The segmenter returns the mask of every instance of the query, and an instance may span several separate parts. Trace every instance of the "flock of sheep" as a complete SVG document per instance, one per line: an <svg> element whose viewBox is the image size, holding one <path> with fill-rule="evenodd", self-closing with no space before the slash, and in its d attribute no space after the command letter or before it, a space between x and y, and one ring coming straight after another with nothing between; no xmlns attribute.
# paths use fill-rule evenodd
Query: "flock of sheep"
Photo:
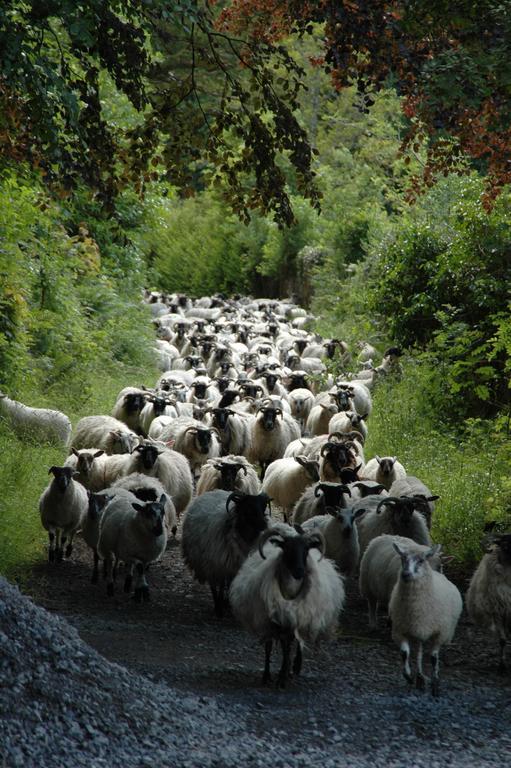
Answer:
<svg viewBox="0 0 511 768"><path fill-rule="evenodd" d="M40 497L41 521L49 536L49 561L57 564L72 553L74 535L81 532L93 555L92 582L98 582L101 560L108 595L113 595L118 565L124 563L124 590L141 603L149 598L147 567L161 557L182 516L181 545L183 558L196 580L210 586L216 614L221 617L227 601L242 624L265 643L264 682L271 680L270 661L273 644L279 642L283 657L276 685L284 687L290 675L300 673L303 644L311 644L335 630L345 600L344 579L358 577L361 595L367 600L370 626L376 628L378 607L387 608L393 638L400 648L406 679L424 690L423 649L430 650L432 694L439 694L439 650L452 639L463 607L458 589L442 572L441 544L432 545L430 531L436 496L393 457L364 458L364 447L372 406L371 390L381 377L400 371L399 349L387 349L379 366L373 364L377 351L365 342L353 353L339 339L324 340L307 330L308 314L290 302L244 298L209 297L194 301L182 295L146 293L158 336L155 349L162 374L152 389L130 385L121 391L110 415L91 415L80 420L72 433L68 418L59 412L30 408L1 395L0 411L17 428L26 424L45 438L58 438L71 448L63 467L50 467L51 481ZM471 583L465 602L472 619L497 635L500 643L500 663L503 668L506 639L511 633L511 533L493 537ZM281 508L283 520L272 518L271 502ZM328 370L361 369L337 378ZM416 672L412 677L410 654L416 652Z"/></svg>

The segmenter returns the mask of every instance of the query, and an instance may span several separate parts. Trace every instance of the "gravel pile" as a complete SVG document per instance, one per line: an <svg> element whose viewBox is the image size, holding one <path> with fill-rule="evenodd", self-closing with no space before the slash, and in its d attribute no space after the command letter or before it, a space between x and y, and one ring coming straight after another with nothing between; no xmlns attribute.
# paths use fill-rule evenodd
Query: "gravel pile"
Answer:
<svg viewBox="0 0 511 768"><path fill-rule="evenodd" d="M353 659L339 659L338 679L324 691L298 682L284 693L268 690L239 691L237 696L204 696L181 691L113 664L86 645L68 622L33 604L9 583L0 578L0 757L1 765L46 768L57 766L183 768L190 766L257 766L288 767L396 766L508 766L511 753L511 679L499 689L488 685L470 688L455 681L438 701L408 691L398 678L394 688L383 692L377 682L378 670L364 664L364 650L359 648ZM309 714L297 722L296 708Z"/></svg>

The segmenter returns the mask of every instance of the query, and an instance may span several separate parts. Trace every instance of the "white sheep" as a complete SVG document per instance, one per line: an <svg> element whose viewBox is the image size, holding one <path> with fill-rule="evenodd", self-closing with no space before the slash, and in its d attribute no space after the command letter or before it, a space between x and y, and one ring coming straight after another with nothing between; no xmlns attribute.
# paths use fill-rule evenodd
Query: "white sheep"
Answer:
<svg viewBox="0 0 511 768"><path fill-rule="evenodd" d="M316 436L328 434L329 428L329 424L333 416L337 414L339 410L338 406L332 402L321 402L311 407L306 423L306 431L308 435Z"/></svg>
<svg viewBox="0 0 511 768"><path fill-rule="evenodd" d="M147 391L141 388L135 387L125 387L119 394L112 410L112 416L122 422L135 432L139 429L140 414L146 403L146 399Z"/></svg>
<svg viewBox="0 0 511 768"><path fill-rule="evenodd" d="M310 390L300 387L289 392L287 397L291 410L292 415L300 425L302 433L304 433L309 415L314 403L314 395Z"/></svg>
<svg viewBox="0 0 511 768"><path fill-rule="evenodd" d="M409 553L395 543L394 547L401 559L401 572L392 592L389 604L389 614L392 624L392 638L399 645L404 665L403 672L408 682L413 682L410 665L410 644L417 644L417 670L415 679L416 687L420 690L425 690L425 679L422 668L423 645L429 645L432 669L431 688L433 696L439 696L439 652L441 647L452 640L462 609L462 599L457 587L442 574L432 569L427 561L440 551L440 545L436 545L423 554Z"/></svg>
<svg viewBox="0 0 511 768"><path fill-rule="evenodd" d="M336 384L337 395L341 391L345 391L353 402L354 409L357 413L366 415L366 418L370 416L372 409L372 399L370 391L364 382L360 381L352 381L338 380Z"/></svg>
<svg viewBox="0 0 511 768"><path fill-rule="evenodd" d="M279 641L282 649L282 662L277 681L277 687L285 687L291 671L291 657L293 642L297 640L297 648L292 670L295 675L300 673L302 665L302 647L306 644L313 644L321 638L329 636L335 629L345 596L342 578L331 561L323 557L325 544L321 534L315 531L301 534L291 527L281 524L265 531L259 540L258 549L251 554L243 564L233 582L230 591L230 599L234 614L246 629L256 635L265 645L265 664L262 683L271 681L270 664L273 642Z"/></svg>
<svg viewBox="0 0 511 768"><path fill-rule="evenodd" d="M374 630L377 626L377 613L378 607L387 607L401 569L401 559L393 545L398 544L401 549L410 553L424 554L430 550L429 546L421 545L407 537L386 534L377 537L370 542L360 562L359 584L361 596L367 600L369 627ZM438 552L429 558L430 566L438 571L442 571L442 558Z"/></svg>
<svg viewBox="0 0 511 768"><path fill-rule="evenodd" d="M421 480L414 476L406 475L405 476L396 478L391 487L389 493L390 497L402 497L404 496L415 499L415 508L425 517L429 530L431 527L432 521L432 517L435 507L434 502L439 499L439 495L433 495L427 486Z"/></svg>
<svg viewBox="0 0 511 768"><path fill-rule="evenodd" d="M265 494L251 495L220 490L214 490L197 497L191 503L184 518L181 541L183 558L197 580L201 583L208 583L212 593L216 615L222 617L226 598L226 591L242 563L256 542L260 533L267 528L269 517L267 510L270 501Z"/></svg>
<svg viewBox="0 0 511 768"><path fill-rule="evenodd" d="M231 408L223 407L211 407L207 409L208 419L208 425L216 429L220 438L224 454L245 455L248 451L250 439L250 425L253 418L251 415L238 413Z"/></svg>
<svg viewBox="0 0 511 768"><path fill-rule="evenodd" d="M390 491L392 484L396 481L406 477L406 471L403 465L398 461L396 457L386 456L381 458L377 455L366 463L361 471L360 475L362 479L372 480L383 485L386 490ZM393 493L390 495L402 495L397 493Z"/></svg>
<svg viewBox="0 0 511 768"><path fill-rule="evenodd" d="M357 527L355 523L357 517L363 514L363 510L354 510L350 508L327 507L327 514L312 517L306 520L302 526L305 531L320 530L325 540L325 556L335 562L339 572L346 576L353 576L357 570L360 553Z"/></svg>
<svg viewBox="0 0 511 768"><path fill-rule="evenodd" d="M130 492L143 502L152 501L157 501L165 496L164 507L165 515L164 520L167 530L175 536L177 529L177 516L175 507L171 498L158 478L141 473L135 472L119 479L107 490L110 492L117 492L119 488Z"/></svg>
<svg viewBox="0 0 511 768"><path fill-rule="evenodd" d="M293 524L300 524L313 517L326 514L328 508L342 507L347 508L347 498L352 495L350 489L347 484L341 483L320 482L305 489L303 493L296 503L293 512Z"/></svg>
<svg viewBox="0 0 511 768"><path fill-rule="evenodd" d="M230 454L224 457L211 459L206 462L202 467L196 491L197 496L209 491L220 489L228 491L235 491L255 495L261 491L261 484L253 467L244 456Z"/></svg>
<svg viewBox="0 0 511 768"><path fill-rule="evenodd" d="M292 508L298 500L307 486L319 481L319 465L317 461L308 459L302 455L291 458L285 458L277 459L268 466L261 489L279 506L283 508L284 519L286 523L291 515Z"/></svg>
<svg viewBox="0 0 511 768"><path fill-rule="evenodd" d="M108 504L108 513L102 516L97 549L99 555L105 562L108 596L114 595L114 584L117 565L120 561L124 562L128 572L124 584L124 591L130 593L133 581L133 569L136 569L134 596L136 602L147 601L149 597L149 590L145 574L149 564L161 558L165 550L167 542L167 535L164 523L165 510L164 505L166 498L164 494L159 500L142 503L133 495L118 495Z"/></svg>
<svg viewBox="0 0 511 768"><path fill-rule="evenodd" d="M139 437L122 422L109 415L95 415L84 417L78 421L71 440L71 447L77 450L87 448L95 447L102 450L107 454L131 453L139 442Z"/></svg>
<svg viewBox="0 0 511 768"><path fill-rule="evenodd" d="M83 449L77 450L72 447L72 451L65 461L64 466L70 466L75 472L74 478L86 488L93 491L104 489L105 465L106 454L103 450L91 449ZM123 456L127 456L130 454L119 454Z"/></svg>
<svg viewBox="0 0 511 768"><path fill-rule="evenodd" d="M198 475L203 464L209 459L219 457L221 452L221 443L216 429L208 427L196 420L185 417L179 417L169 423L163 430L159 439L165 442L174 440L173 449L186 457L190 464L194 475Z"/></svg>
<svg viewBox="0 0 511 768"><path fill-rule="evenodd" d="M91 549L93 553L93 569L91 583L96 584L98 580L99 556L97 549L101 522L103 516L107 511L109 502L113 499L116 494L125 496L127 492L119 489L116 493L112 492L102 492L98 493L88 492L88 506L87 511L83 518L81 528L81 534L86 543Z"/></svg>
<svg viewBox="0 0 511 768"><path fill-rule="evenodd" d="M64 546L69 538L65 552L65 557L70 557L73 547L73 539L80 527L88 508L88 501L87 490L79 483L73 479L74 471L72 467L64 466L65 467L51 466L47 474L53 474L53 478L41 495L39 501L39 510L42 524L49 536L49 551L48 556L49 562L61 562L64 556Z"/></svg>
<svg viewBox="0 0 511 768"><path fill-rule="evenodd" d="M365 440L367 438L368 430L364 420L367 416L367 414L360 415L354 411L350 410L348 411L343 411L332 416L330 420L326 431L330 434L337 432L342 433L349 433L355 430L359 432Z"/></svg>
<svg viewBox="0 0 511 768"><path fill-rule="evenodd" d="M283 413L281 408L269 404L259 407L256 417L251 423L251 443L247 459L261 466L261 478L263 478L268 465L273 461L283 457L287 445L292 441L300 437L300 429L296 421L290 415Z"/></svg>
<svg viewBox="0 0 511 768"><path fill-rule="evenodd" d="M68 447L72 429L70 419L61 411L42 408L33 408L10 398L6 394L0 393L0 415L5 419L12 430L19 436L28 436L39 441L61 444Z"/></svg>
<svg viewBox="0 0 511 768"><path fill-rule="evenodd" d="M146 402L140 413L139 420L139 428L142 434L149 435L150 427L155 418L164 416L177 418L178 414L175 401L164 392L160 395L150 395L146 396Z"/></svg>
<svg viewBox="0 0 511 768"><path fill-rule="evenodd" d="M500 671L506 671L505 650L507 641L511 636L511 534L505 534L494 537L489 550L483 557L472 577L466 597L467 610L472 620L498 637L500 648L500 658L499 665Z"/></svg>

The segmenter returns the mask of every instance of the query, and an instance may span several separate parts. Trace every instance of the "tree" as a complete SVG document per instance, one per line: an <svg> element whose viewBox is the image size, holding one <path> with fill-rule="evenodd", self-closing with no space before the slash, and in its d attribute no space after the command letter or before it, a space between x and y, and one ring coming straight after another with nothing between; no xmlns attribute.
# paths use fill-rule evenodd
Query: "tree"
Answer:
<svg viewBox="0 0 511 768"><path fill-rule="evenodd" d="M295 169L298 190L318 206L318 193L314 186L309 142L294 115L303 73L283 47L252 39L245 40L219 29L216 22L219 10L205 0L145 0L80 0L5 0L0 8L0 159L4 162L26 161L40 170L49 184L64 192L84 180L107 204L127 184L133 184L141 193L149 180L163 177L181 189L184 195L192 194L203 172L223 188L228 201L242 219L247 220L251 209L274 213L280 223L291 223L293 217L280 158L285 155ZM128 101L133 117L121 125L110 120L104 98L108 86Z"/></svg>
<svg viewBox="0 0 511 768"><path fill-rule="evenodd" d="M401 150L413 155L425 143L427 156L421 179L417 177L411 191L432 185L438 175L454 170L464 173L466 157L487 176L485 197L488 205L511 179L509 156L511 148L511 71L509 64L511 49L511 3L507 0L496 3L491 0L395 0L344 0L340 3L329 0L231 0L223 10L220 21L222 29L274 44L291 33L303 34L311 31L313 22L324 25L324 55L314 60L331 73L334 87L340 90L353 83L357 85L361 110L368 110L374 101L374 93L391 84L402 98L402 109L410 122Z"/></svg>

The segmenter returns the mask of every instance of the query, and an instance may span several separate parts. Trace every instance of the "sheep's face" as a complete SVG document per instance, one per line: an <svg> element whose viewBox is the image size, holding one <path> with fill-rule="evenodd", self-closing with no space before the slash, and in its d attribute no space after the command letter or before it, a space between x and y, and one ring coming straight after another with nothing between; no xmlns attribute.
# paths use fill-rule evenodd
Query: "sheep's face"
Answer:
<svg viewBox="0 0 511 768"><path fill-rule="evenodd" d="M308 343L309 342L305 339L297 339L294 343L294 345L300 356L302 354Z"/></svg>
<svg viewBox="0 0 511 768"><path fill-rule="evenodd" d="M77 474L73 468L66 466L62 467L52 466L49 470L48 474L53 474L54 478L53 482L60 493L65 493L74 475Z"/></svg>
<svg viewBox="0 0 511 768"><path fill-rule="evenodd" d="M266 374L265 377L267 387L270 392L275 388L278 379L276 375L274 374Z"/></svg>
<svg viewBox="0 0 511 768"><path fill-rule="evenodd" d="M405 553L401 555L401 579L405 582L410 582L419 578L422 576L426 560L426 558L417 554Z"/></svg>
<svg viewBox="0 0 511 768"><path fill-rule="evenodd" d="M252 384L244 382L240 387L248 397L256 398L258 393L262 393L263 391L261 386L256 384Z"/></svg>
<svg viewBox="0 0 511 768"><path fill-rule="evenodd" d="M144 469L151 470L154 466L158 458L159 452L157 447L153 445L139 445L134 450L140 454L140 461Z"/></svg>
<svg viewBox="0 0 511 768"><path fill-rule="evenodd" d="M339 411L347 411L351 409L352 405L351 397L348 391L342 389L333 394L336 401Z"/></svg>
<svg viewBox="0 0 511 768"><path fill-rule="evenodd" d="M136 502L132 503L133 508L136 510L145 527L157 538L163 534L163 523L165 511L164 505L165 505L166 496L163 493L158 501L150 501L144 504L140 504Z"/></svg>
<svg viewBox="0 0 511 768"><path fill-rule="evenodd" d="M500 564L507 567L511 566L511 534L505 534L500 536L499 536L496 542L498 546L498 559Z"/></svg>
<svg viewBox="0 0 511 768"><path fill-rule="evenodd" d="M308 389L308 386L306 382L306 378L305 374L291 374L289 378L290 378L291 382L288 388L290 392L296 389L301 388Z"/></svg>
<svg viewBox="0 0 511 768"><path fill-rule="evenodd" d="M325 509L328 507L335 508L344 506L343 501L343 494L346 493L350 495L350 491L345 484L324 483L323 482L318 484L315 491L315 495L318 496L322 495Z"/></svg>
<svg viewBox="0 0 511 768"><path fill-rule="evenodd" d="M328 359L332 359L334 357L336 345L336 342L332 341L330 342L326 342L324 345L326 351L326 355Z"/></svg>
<svg viewBox="0 0 511 768"><path fill-rule="evenodd" d="M197 449L199 453L206 454L209 452L212 441L212 434L210 430L206 429L197 429L195 433L195 441Z"/></svg>
<svg viewBox="0 0 511 768"><path fill-rule="evenodd" d="M138 438L133 434L119 430L113 430L109 433L112 440L111 447L111 452L115 454L133 453L132 452L138 443Z"/></svg>
<svg viewBox="0 0 511 768"><path fill-rule="evenodd" d="M228 508L231 501L236 502L236 520L235 524L236 530L241 539L249 546L255 543L260 533L268 527L271 511L269 508L270 500L266 493L262 493L255 495L236 493L231 494L227 502Z"/></svg>
<svg viewBox="0 0 511 768"><path fill-rule="evenodd" d="M155 416L160 416L164 414L167 405L167 401L163 398L159 397L154 397L149 401L153 404L153 408Z"/></svg>
<svg viewBox="0 0 511 768"><path fill-rule="evenodd" d="M227 491L234 491L237 477L239 472L243 467L245 475L247 474L246 468L240 464L226 463L222 462L219 467L220 475L220 488Z"/></svg>
<svg viewBox="0 0 511 768"><path fill-rule="evenodd" d="M128 414L140 412L143 408L146 402L144 395L141 393L129 393L124 396L124 406Z"/></svg>
<svg viewBox="0 0 511 768"><path fill-rule="evenodd" d="M196 397L200 399L205 399L207 391L208 384L205 382L193 382L192 385Z"/></svg>
<svg viewBox="0 0 511 768"><path fill-rule="evenodd" d="M77 469L80 474L84 476L88 476L91 473L94 461L98 457L104 454L104 451L90 452L86 452L78 453L73 450L74 455L77 456Z"/></svg>
<svg viewBox="0 0 511 768"><path fill-rule="evenodd" d="M380 460L377 456L377 459L381 473L385 476L389 476L392 474L395 462L396 462L396 457L385 457Z"/></svg>
<svg viewBox="0 0 511 768"><path fill-rule="evenodd" d="M280 409L271 407L263 407L259 409L260 416L259 419L265 431L270 431L274 430L276 423L277 415L281 414Z"/></svg>
<svg viewBox="0 0 511 768"><path fill-rule="evenodd" d="M216 427L220 430L224 431L227 427L228 421L233 412L231 410L224 408L216 408L211 410L214 416L214 422Z"/></svg>
<svg viewBox="0 0 511 768"><path fill-rule="evenodd" d="M98 518L101 512L110 500L115 497L104 494L100 494L88 493L88 516L92 521Z"/></svg>

